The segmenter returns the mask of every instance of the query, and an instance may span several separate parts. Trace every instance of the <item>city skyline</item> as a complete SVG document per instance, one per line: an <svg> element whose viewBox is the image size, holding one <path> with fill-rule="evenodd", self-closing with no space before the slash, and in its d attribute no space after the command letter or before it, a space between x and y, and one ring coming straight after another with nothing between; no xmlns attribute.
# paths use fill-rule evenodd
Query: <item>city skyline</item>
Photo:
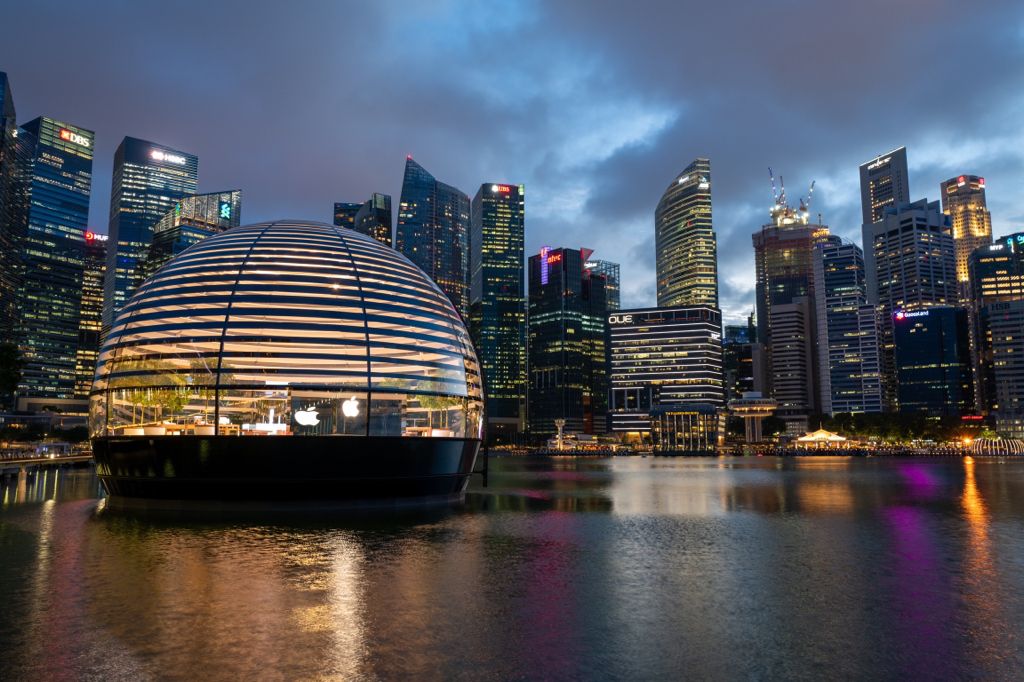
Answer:
<svg viewBox="0 0 1024 682"><path fill-rule="evenodd" d="M754 5L734 18L724 8L702 7L688 20L713 25L736 22L713 43L697 35L707 70L681 71L667 28L681 7L599 8L564 4L511 6L499 23L488 8L454 4L441 12L389 4L369 9L325 8L301 17L276 11L245 16L244 29L224 34L217 27L226 10L203 8L212 21L198 29L186 22L188 13L143 9L131 44L174 34L182 43L170 63L163 52L123 61L125 44L95 45L89 37L118 13L113 6L100 5L79 23L53 27L57 57L75 51L78 77L51 84L66 61L39 58L26 35L11 35L5 65L22 121L42 114L75 121L97 133L94 194L108 197L114 148L126 134L192 152L205 160L198 192L241 186L248 194L246 222L289 216L330 222L329 208L337 199L400 193L402 157L408 154L459 188L476 187L484 180L515 181L531 187L531 212L526 225L526 253L536 253L556 233L560 244L586 245L621 261L623 308L653 306L655 286L652 213L666 182L697 156L710 158L715 170L715 227L719 243L720 298L727 322L739 322L753 305L753 253L734 247L765 221L771 202L767 166L785 177L790 197L799 197L816 180L813 209L835 233L859 242L860 210L857 169L865 160L906 145L914 200L938 197L939 182L964 173L985 177L994 235L1024 229L1020 118L1023 68L1015 57L1023 41L1016 28L1024 10L1007 2L975 9L968 21L943 12L928 12L925 31L905 32L919 8L880 9L891 21L879 26L867 9L833 8L785 16L811 43L829 46L800 64L803 98L769 74L759 55L775 42L763 27L768 9ZM292 43L302 34L302 50L239 61L231 54L258 33L282 31ZM973 57L951 65L924 58L924 47L944 38ZM879 104L879 84L873 74L898 60L902 74L891 99ZM328 38L333 25L374 27L341 46ZM54 11L45 4L12 10L13 17L30 26ZM194 107L213 94L252 115L228 116L222 107ZM105 232L104 201L93 201L89 228ZM895 46L883 54L866 49L863 34ZM913 103L923 94L941 99L941 106L923 108ZM490 77L510 62L520 71L498 81ZM368 78L389 84L367 93ZM280 127L282 102L289 126Z"/></svg>

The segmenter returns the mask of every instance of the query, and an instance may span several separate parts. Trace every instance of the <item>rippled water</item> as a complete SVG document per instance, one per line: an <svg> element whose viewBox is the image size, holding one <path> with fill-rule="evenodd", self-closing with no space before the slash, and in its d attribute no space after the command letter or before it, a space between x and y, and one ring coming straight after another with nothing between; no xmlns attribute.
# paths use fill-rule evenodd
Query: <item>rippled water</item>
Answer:
<svg viewBox="0 0 1024 682"><path fill-rule="evenodd" d="M93 475L83 470L39 474L20 493L9 480L0 489L0 674L3 680L606 679L1007 679L1024 677L1024 460L793 458L651 459L508 459L492 460L491 487L473 489L464 508L430 514L383 518L252 519L218 523L114 515L102 509Z"/></svg>

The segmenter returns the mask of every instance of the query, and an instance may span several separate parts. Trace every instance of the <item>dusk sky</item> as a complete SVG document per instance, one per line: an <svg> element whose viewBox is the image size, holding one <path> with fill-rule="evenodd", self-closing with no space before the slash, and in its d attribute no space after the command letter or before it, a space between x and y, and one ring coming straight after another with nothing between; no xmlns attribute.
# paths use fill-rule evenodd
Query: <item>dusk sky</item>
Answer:
<svg viewBox="0 0 1024 682"><path fill-rule="evenodd" d="M94 130L97 136L90 224L106 233L113 153L126 134L199 155L199 192L243 189L243 223L294 217L331 222L334 201L365 201L374 190L392 195L396 214L407 153L439 179L473 195L484 181L526 185L526 250L536 254L542 245L593 248L595 257L622 263L623 307L655 305L654 209L670 181L697 156L711 158L714 226L718 237L720 297L727 321L737 322L753 307L753 252L750 235L767 220L772 198L767 166L783 177L792 204L816 181L811 212L841 235L860 242L858 164L904 144L908 149L911 199L939 200L939 182L961 173L985 176L995 236L1024 230L1024 3L869 0L842 3L721 1L717 2L476 2L174 2L21 2L4 9L0 67L9 77L20 124L42 115Z"/></svg>

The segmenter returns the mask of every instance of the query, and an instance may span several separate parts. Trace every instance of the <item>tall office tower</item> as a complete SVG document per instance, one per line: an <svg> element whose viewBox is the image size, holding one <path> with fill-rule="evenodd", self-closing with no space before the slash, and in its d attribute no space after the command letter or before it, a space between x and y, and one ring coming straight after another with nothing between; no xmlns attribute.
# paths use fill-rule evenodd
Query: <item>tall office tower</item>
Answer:
<svg viewBox="0 0 1024 682"><path fill-rule="evenodd" d="M971 175L959 175L940 184L942 209L951 219L954 241L959 298L961 303L967 305L970 295L969 274L969 258L976 249L992 243L991 215L987 209L985 183L984 178Z"/></svg>
<svg viewBox="0 0 1024 682"><path fill-rule="evenodd" d="M753 312L745 325L725 325L722 340L723 376L726 403L741 397L743 392L762 391L761 382L754 388L755 378L754 364L756 331ZM761 360L758 356L758 367Z"/></svg>
<svg viewBox="0 0 1024 682"><path fill-rule="evenodd" d="M628 434L640 436L650 433L650 410L659 406L705 404L713 412L724 407L722 332L721 311L709 306L682 306L670 308L620 310L608 315L610 364L609 369L609 403L610 427L613 433L622 437Z"/></svg>
<svg viewBox="0 0 1024 682"><path fill-rule="evenodd" d="M770 211L771 221L751 236L755 250L757 338L763 348L768 394L779 402L777 415L787 421L787 432L798 433L806 428L806 415L820 411L820 395L814 310L815 287L814 282L813 255L816 247L836 241L826 225L810 223L807 209L802 205L796 208L787 205L784 191Z"/></svg>
<svg viewBox="0 0 1024 682"><path fill-rule="evenodd" d="M18 196L18 184L19 168L22 164L18 162L16 113L10 86L6 73L0 71L0 343L13 343L17 341L18 301L22 283L22 261L24 234L24 202Z"/></svg>
<svg viewBox="0 0 1024 682"><path fill-rule="evenodd" d="M862 224L869 225L882 219L885 207L893 207L900 203L909 203L909 190L906 147L901 147L860 165L860 181L862 205Z"/></svg>
<svg viewBox="0 0 1024 682"><path fill-rule="evenodd" d="M468 289L470 198L456 188L438 181L409 156L406 165L396 229L396 249L427 273L449 298L457 311L466 319L468 315L469 293Z"/></svg>
<svg viewBox="0 0 1024 682"><path fill-rule="evenodd" d="M26 216L25 265L20 304L19 344L27 361L17 392L17 409L35 411L47 407L84 412L86 407L75 402L76 360L79 339L80 313L84 268L83 246L88 218L93 159L94 132L46 118L40 117L22 126L17 140L31 160L27 186L30 202Z"/></svg>
<svg viewBox="0 0 1024 682"><path fill-rule="evenodd" d="M524 186L484 183L473 198L470 237L470 304L469 329L484 371L489 438L506 443L512 442L515 433L523 433L525 426L525 369L524 236Z"/></svg>
<svg viewBox="0 0 1024 682"><path fill-rule="evenodd" d="M867 299L876 305L879 318L882 349L882 372L886 409L897 410L896 373L893 328L893 315L898 312L920 311L934 306L954 304L958 299L952 229L949 217L941 212L940 202L917 201L884 208L883 219L873 224L865 242L875 253L873 272L868 271L868 281L876 281L876 300Z"/></svg>
<svg viewBox="0 0 1024 682"><path fill-rule="evenodd" d="M606 279L606 288L609 310L619 310L621 306L620 264L602 260L593 260L586 262L584 267L589 270L594 274L603 275Z"/></svg>
<svg viewBox="0 0 1024 682"><path fill-rule="evenodd" d="M76 354L76 366L75 393L78 400L88 400L93 381L100 348L102 320L104 275L106 264L107 236L87 231L84 236L83 253L84 268L81 295L78 348Z"/></svg>
<svg viewBox="0 0 1024 682"><path fill-rule="evenodd" d="M240 225L241 213L241 190L235 190L182 197L155 225L152 243L139 267L140 276L143 281L184 250L208 237Z"/></svg>
<svg viewBox="0 0 1024 682"><path fill-rule="evenodd" d="M364 203L354 216L352 228L358 232L367 235L388 246L392 246L392 216L391 197L385 194L373 193L368 201Z"/></svg>
<svg viewBox="0 0 1024 682"><path fill-rule="evenodd" d="M1024 297L1024 232L1002 237L994 243L977 248L969 259L970 306L974 355L977 400L982 413L996 413L997 422L1011 417L1019 421L1024 414L1024 354L1015 355L1015 347L1024 335L1024 327L1015 330L1012 325L1021 323ZM1000 361L995 363L996 347L1000 349ZM1020 432L1024 425L1013 426L1015 432ZM998 335L993 332L993 325L999 329Z"/></svg>
<svg viewBox="0 0 1024 682"><path fill-rule="evenodd" d="M712 208L710 184L710 163L708 159L696 159L673 180L663 195L655 211L655 228L657 300L658 307L668 307L694 305L718 306L718 290L716 237L712 224Z"/></svg>
<svg viewBox="0 0 1024 682"><path fill-rule="evenodd" d="M363 206L363 202L355 203L334 203L334 225L343 227L354 228L355 222L355 217Z"/></svg>
<svg viewBox="0 0 1024 682"><path fill-rule="evenodd" d="M974 412L973 380L971 374L967 310L946 306L936 306L911 312L898 311L893 317L898 400L901 413L917 413L935 417L968 415Z"/></svg>
<svg viewBox="0 0 1024 682"><path fill-rule="evenodd" d="M141 273L137 271L152 242L155 225L183 196L196 194L198 160L196 156L140 139L125 137L115 153L108 234L109 240L104 289L104 306L103 319L104 335L139 284Z"/></svg>
<svg viewBox="0 0 1024 682"><path fill-rule="evenodd" d="M565 433L603 434L607 428L607 349L605 333L607 306L604 277L586 270L584 266L592 251L588 249L552 249L544 246L539 255L529 257L528 396L528 424L532 436L550 436L557 432L555 419L566 419Z"/></svg>
<svg viewBox="0 0 1024 682"><path fill-rule="evenodd" d="M883 406L878 325L874 306L867 303L863 251L853 243L842 241L817 248L814 252L815 310L821 393L821 412L829 414L844 413L877 413L883 411Z"/></svg>

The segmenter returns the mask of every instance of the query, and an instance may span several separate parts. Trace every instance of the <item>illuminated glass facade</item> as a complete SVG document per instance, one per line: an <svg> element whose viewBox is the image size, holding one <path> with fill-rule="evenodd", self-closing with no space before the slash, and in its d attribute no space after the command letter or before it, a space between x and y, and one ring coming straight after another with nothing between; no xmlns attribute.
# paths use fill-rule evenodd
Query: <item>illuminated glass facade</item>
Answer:
<svg viewBox="0 0 1024 682"><path fill-rule="evenodd" d="M470 238L470 330L486 378L488 429L495 440L510 442L513 434L524 430L525 410L526 353L525 349L524 224L525 187L514 185L486 183L480 187L472 202Z"/></svg>
<svg viewBox="0 0 1024 682"><path fill-rule="evenodd" d="M959 298L964 305L970 302L969 269L970 256L977 249L992 243L992 232L991 217L986 204L986 191L984 178L971 175L961 175L943 182L940 186L942 209L950 218L953 233Z"/></svg>
<svg viewBox="0 0 1024 682"><path fill-rule="evenodd" d="M146 258L138 269L144 281L175 256L191 246L213 235L240 225L241 205L241 190L185 196L155 225L153 239Z"/></svg>
<svg viewBox="0 0 1024 682"><path fill-rule="evenodd" d="M980 247L973 252L968 261L973 341L976 375L976 391L979 398L979 408L984 412L1010 409L1001 406L996 389L997 381L1002 381L1004 385L1017 380L1015 363L1010 361L1012 351L1007 351L998 367L994 361L994 347L998 341L1016 342L1021 333L1006 329L1020 316L1017 307L1004 305L1024 300L1024 233L1017 233L999 238L995 243ZM998 319L1001 331L998 339L994 337L991 325L993 319ZM1011 380L1002 379L996 375L1013 376Z"/></svg>
<svg viewBox="0 0 1024 682"><path fill-rule="evenodd" d="M355 217L364 204L361 202L334 203L334 225L354 229L355 221Z"/></svg>
<svg viewBox="0 0 1024 682"><path fill-rule="evenodd" d="M22 252L24 240L24 216L25 204L19 182L20 170L25 164L19 162L18 156L16 112L7 73L0 72L0 343L17 343L18 302L22 284Z"/></svg>
<svg viewBox="0 0 1024 682"><path fill-rule="evenodd" d="M659 308L688 305L704 305L718 307L718 293L716 238L712 225L712 214L710 164L709 159L696 159L674 179L665 192L655 211L655 229L657 300Z"/></svg>
<svg viewBox="0 0 1024 682"><path fill-rule="evenodd" d="M31 165L26 176L29 204L26 216L26 231L18 342L27 363L18 386L16 408L33 411L49 406L62 409L75 398L75 365L77 352L84 265L83 247L89 215L89 193L92 186L93 132L41 116L21 127L17 143L25 149Z"/></svg>
<svg viewBox="0 0 1024 682"><path fill-rule="evenodd" d="M606 326L607 305L604 277L585 270L584 265L592 251L544 247L540 254L529 257L528 372L528 426L533 439L557 434L555 419L565 419L565 433L602 434L607 430L607 349Z"/></svg>
<svg viewBox="0 0 1024 682"><path fill-rule="evenodd" d="M385 194L373 193L370 199L364 203L354 217L353 229L360 233L371 237L387 246L392 246L392 212L391 197Z"/></svg>
<svg viewBox="0 0 1024 682"><path fill-rule="evenodd" d="M815 248L838 241L826 225L811 223L805 206L793 207L787 204L783 192L770 211L771 221L751 236L755 252L757 340L763 345L765 367L766 391L779 402L778 416L793 422L795 432L804 429L801 417L819 411L820 389L817 332L814 313L815 280L813 263Z"/></svg>
<svg viewBox="0 0 1024 682"><path fill-rule="evenodd" d="M967 312L963 309L937 305L928 309L910 312L898 311L893 315L893 320L899 406L901 414L919 413L931 416L958 416L972 414L974 410L973 382L970 363L970 347Z"/></svg>
<svg viewBox="0 0 1024 682"><path fill-rule="evenodd" d="M439 182L421 166L407 157L396 230L396 249L427 273L448 297L465 320L468 316L469 294L468 272L469 254L470 198L455 187Z"/></svg>
<svg viewBox="0 0 1024 682"><path fill-rule="evenodd" d="M586 262L584 267L592 273L599 275L604 276L606 281L607 303L609 311L620 310L621 304L620 264L602 260L592 260Z"/></svg>
<svg viewBox="0 0 1024 682"><path fill-rule="evenodd" d="M901 147L861 165L859 170L862 206L862 224L866 226L883 219L885 207L894 207L899 203L906 203L910 201L906 148Z"/></svg>
<svg viewBox="0 0 1024 682"><path fill-rule="evenodd" d="M822 413L877 413L883 410L878 326L874 306L867 303L863 251L855 244L844 242L822 246L814 251L814 265L818 354Z"/></svg>
<svg viewBox="0 0 1024 682"><path fill-rule="evenodd" d="M110 239L106 272L103 321L104 329L108 330L123 307L143 278L140 268L151 245L156 224L183 196L196 194L198 166L198 157L141 139L125 137L115 153L108 233Z"/></svg>
<svg viewBox="0 0 1024 682"><path fill-rule="evenodd" d="M875 300L869 287L868 302L875 304L880 323L883 387L887 409L898 409L892 319L896 311L919 311L935 306L946 306L956 303L958 299L953 239L950 218L941 212L939 201L929 203L926 199L911 203L902 203L884 209L883 219L871 225L867 243L872 244L874 271L867 271L868 284L875 282Z"/></svg>
<svg viewBox="0 0 1024 682"><path fill-rule="evenodd" d="M446 297L409 260L363 235L326 224L282 221L239 227L208 238L177 257L143 284L117 319L102 349L91 400L91 426L94 436L189 435L265 436L272 435L334 435L455 438L479 438L482 397L478 365L468 334Z"/></svg>
<svg viewBox="0 0 1024 682"><path fill-rule="evenodd" d="M108 236L86 231L83 249L83 263L84 267L81 294L78 349L76 355L76 399L87 400L93 382L101 341L103 296L103 288L108 240Z"/></svg>
<svg viewBox="0 0 1024 682"><path fill-rule="evenodd" d="M670 308L620 310L608 315L610 359L609 371L610 389L608 406L611 430L617 433L632 432L647 433L651 428L651 411L658 406L705 405L724 407L724 391L721 312L711 306L683 306Z"/></svg>

